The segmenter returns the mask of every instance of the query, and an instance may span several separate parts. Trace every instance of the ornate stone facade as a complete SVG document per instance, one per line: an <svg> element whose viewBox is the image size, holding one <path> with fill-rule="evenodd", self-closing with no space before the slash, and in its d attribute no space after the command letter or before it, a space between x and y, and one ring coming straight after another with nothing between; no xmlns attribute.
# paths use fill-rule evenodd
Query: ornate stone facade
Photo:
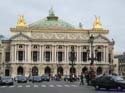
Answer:
<svg viewBox="0 0 125 93"><path fill-rule="evenodd" d="M45 73L51 74L54 75L58 73L63 74L61 75L66 75L70 74L71 70L71 65L68 65L72 62L70 60L71 52L71 46L74 46L75 56L75 58L74 63L75 61L74 70L75 68L74 73L78 75L81 74L82 71L89 70L90 66L90 62L89 57L91 57L91 52L88 52L88 50L91 51L89 40L90 35L94 35L94 40L93 49L94 55L98 60L94 62L95 66L95 70L98 72L101 71L101 73L105 71L106 72L110 71L109 70L109 63L113 61L114 53L113 55L113 50L114 42L110 41L107 37L109 31L98 28L88 29L77 29L71 26L64 23L58 23L58 19L55 15L51 16L51 13L47 18L49 17L48 21L50 22L51 20L51 24L47 25L47 19L46 22L47 26L43 25L43 21L41 19L42 23L38 25L35 22L35 27L32 23L32 27L24 25L24 26L18 24L18 26L10 29L12 34L11 38L7 40L2 40L2 46L5 48L2 48L4 52L3 55L4 55L3 63L4 61L4 74L7 75L14 76L22 74L26 76L33 75L41 75ZM4 60L5 59L9 58L10 56L10 60Z"/></svg>

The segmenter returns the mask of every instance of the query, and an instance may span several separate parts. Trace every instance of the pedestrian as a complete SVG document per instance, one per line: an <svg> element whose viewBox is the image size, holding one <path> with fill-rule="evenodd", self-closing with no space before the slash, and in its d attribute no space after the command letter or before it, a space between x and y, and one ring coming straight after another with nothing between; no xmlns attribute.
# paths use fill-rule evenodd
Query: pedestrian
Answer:
<svg viewBox="0 0 125 93"><path fill-rule="evenodd" d="M84 75L85 74L81 73L80 80L80 85L84 85Z"/></svg>

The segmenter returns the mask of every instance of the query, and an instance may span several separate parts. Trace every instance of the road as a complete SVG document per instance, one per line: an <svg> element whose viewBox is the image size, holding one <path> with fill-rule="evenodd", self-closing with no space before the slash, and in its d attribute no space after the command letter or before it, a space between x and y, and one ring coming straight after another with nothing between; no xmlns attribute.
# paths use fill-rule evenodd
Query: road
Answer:
<svg viewBox="0 0 125 93"><path fill-rule="evenodd" d="M16 83L12 86L0 86L0 93L109 93L109 91L97 91L91 86L83 85L85 86L79 86L79 82L69 83L71 82L58 81L60 82L56 81L50 81L50 82L34 83L29 82L25 84L26 83L22 84L23 83L19 84ZM116 91L117 92L113 91L110 91L110 93L120 93Z"/></svg>

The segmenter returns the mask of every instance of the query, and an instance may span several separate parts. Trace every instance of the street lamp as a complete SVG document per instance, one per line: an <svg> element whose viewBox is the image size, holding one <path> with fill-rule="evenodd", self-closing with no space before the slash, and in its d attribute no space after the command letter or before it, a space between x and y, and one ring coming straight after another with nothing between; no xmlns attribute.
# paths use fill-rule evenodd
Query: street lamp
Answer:
<svg viewBox="0 0 125 93"><path fill-rule="evenodd" d="M89 42L91 47L91 51L88 50L88 52L91 52L91 57L89 57L90 62L91 61L90 65L91 71L94 67L94 60L96 60L96 58L94 58L93 48L94 36L92 34L89 39ZM97 51L98 50L94 51L97 52Z"/></svg>
<svg viewBox="0 0 125 93"><path fill-rule="evenodd" d="M70 58L71 60L71 64L68 65L71 65L71 74L73 74L74 70L73 72L74 68L75 63L74 65L75 58L75 55L74 46L71 46L71 54Z"/></svg>

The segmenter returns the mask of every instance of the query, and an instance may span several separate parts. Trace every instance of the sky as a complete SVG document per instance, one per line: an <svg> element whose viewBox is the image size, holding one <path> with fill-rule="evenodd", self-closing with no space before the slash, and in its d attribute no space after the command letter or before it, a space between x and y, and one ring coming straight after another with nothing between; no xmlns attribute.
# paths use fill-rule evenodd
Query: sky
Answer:
<svg viewBox="0 0 125 93"><path fill-rule="evenodd" d="M10 37L10 28L12 27L16 27L17 23L17 21L20 15L24 15L27 24L33 23L33 22L46 17L47 15L48 17L48 12L51 7L53 7L54 10L56 15L62 19L68 22L77 27L79 24L80 21L83 25L83 28L86 29L91 29L93 25L93 23L95 19L95 15L100 17L101 22L103 26L103 29L107 29L110 31L108 36L112 41L112 37L115 41L115 45L114 50L115 48L115 53L123 53L125 50L125 0L1 0L0 5L0 34L1 34L7 37Z"/></svg>

